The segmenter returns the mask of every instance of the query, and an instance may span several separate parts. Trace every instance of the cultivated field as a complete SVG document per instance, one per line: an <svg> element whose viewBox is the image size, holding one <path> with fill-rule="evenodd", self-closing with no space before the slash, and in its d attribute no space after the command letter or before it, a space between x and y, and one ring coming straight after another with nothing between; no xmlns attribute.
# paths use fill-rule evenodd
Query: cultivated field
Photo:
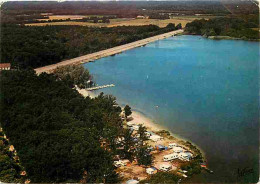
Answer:
<svg viewBox="0 0 260 184"><path fill-rule="evenodd" d="M187 17L189 16L184 16L182 17L173 17L170 19L163 20L155 19L144 19L126 18L110 19L110 23L97 23L83 22L69 21L59 22L55 22L35 23L27 24L25 25L32 26L36 26L55 25L73 25L88 26L103 27L107 27L126 26L136 26L147 25L151 24L156 25L160 27L164 27L168 25L169 23L173 23L177 24L181 23L184 28L187 23L191 22L196 19L201 19L203 18L208 19L208 17L197 16ZM74 19L79 19L87 16L74 16L74 17L67 15L69 16L50 16L50 19L65 19L69 18Z"/></svg>
<svg viewBox="0 0 260 184"><path fill-rule="evenodd" d="M67 20L65 19L77 20L90 17L96 17L101 18L104 16L102 15L55 15L41 14L42 15L46 15L50 18L46 19L36 19L40 21L43 20Z"/></svg>
<svg viewBox="0 0 260 184"><path fill-rule="evenodd" d="M88 16L78 15L49 15L49 18L47 19L36 19L40 21L43 20L65 20L69 18L72 20L74 20L81 19L86 17Z"/></svg>
<svg viewBox="0 0 260 184"><path fill-rule="evenodd" d="M65 21L63 22L50 22L40 23L36 23L24 24L27 26L39 26L54 25L75 25L86 26L101 27L105 27L108 25L104 23L95 23L83 22L69 21Z"/></svg>
<svg viewBox="0 0 260 184"><path fill-rule="evenodd" d="M110 20L110 25L109 23L108 27L121 26L125 25L126 26L134 26L147 25L151 24L156 25L160 27L164 27L168 25L169 23L173 23L177 24L181 23L183 27L184 26L188 23L196 19L194 18L189 18L179 17L175 17L171 19L162 20L156 19L137 19L125 20L125 21L114 19Z"/></svg>

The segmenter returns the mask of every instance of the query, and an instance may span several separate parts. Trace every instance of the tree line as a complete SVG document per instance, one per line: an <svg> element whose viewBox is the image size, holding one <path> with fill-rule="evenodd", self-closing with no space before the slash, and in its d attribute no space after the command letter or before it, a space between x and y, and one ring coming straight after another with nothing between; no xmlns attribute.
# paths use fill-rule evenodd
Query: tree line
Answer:
<svg viewBox="0 0 260 184"><path fill-rule="evenodd" d="M204 19L198 20L194 20L193 22L186 24L185 31L189 34L193 34L207 36L228 36L237 38L248 39L259 39L259 31L257 30L253 30L252 28L259 28L258 21L259 20L258 16L252 15L251 16L247 16L241 17L242 16L229 17L225 17L206 20Z"/></svg>
<svg viewBox="0 0 260 184"><path fill-rule="evenodd" d="M39 23L60 22L66 22L70 21L77 22L84 22L103 23L110 23L110 19L114 19L117 17L115 16L105 16L107 15L101 16L92 16L86 17L79 19L73 19L69 18L65 19L49 19L49 16L38 14L20 15L4 14L2 15L1 16L2 20L1 23L4 24L19 24L24 25L22 24Z"/></svg>
<svg viewBox="0 0 260 184"><path fill-rule="evenodd" d="M13 68L21 69L26 68L35 68L59 62L66 59L72 58L91 53L128 43L167 32L174 30L176 28L170 27L160 28L154 25L138 26L124 26L109 28L93 28L82 26L46 26L42 27L24 26L3 24L1 28L1 55L0 53L1 62L10 62Z"/></svg>

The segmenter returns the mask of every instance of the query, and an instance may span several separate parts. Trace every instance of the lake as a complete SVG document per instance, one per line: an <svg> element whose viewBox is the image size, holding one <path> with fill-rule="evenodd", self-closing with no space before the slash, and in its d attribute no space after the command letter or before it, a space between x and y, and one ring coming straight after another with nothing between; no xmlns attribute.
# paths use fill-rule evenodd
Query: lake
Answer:
<svg viewBox="0 0 260 184"><path fill-rule="evenodd" d="M193 177L187 182L252 182L258 181L259 112L259 42L254 42L234 40L212 40L197 36L190 36L186 35L173 37L151 43L145 46L133 49L114 56L106 57L84 65L94 77L95 82L100 85L113 83L117 86L101 90L106 94L111 94L117 97L117 101L121 105L129 104L133 109L143 113L168 129L173 133L184 139L191 141L202 149L206 157L208 166L215 174L203 173Z"/></svg>

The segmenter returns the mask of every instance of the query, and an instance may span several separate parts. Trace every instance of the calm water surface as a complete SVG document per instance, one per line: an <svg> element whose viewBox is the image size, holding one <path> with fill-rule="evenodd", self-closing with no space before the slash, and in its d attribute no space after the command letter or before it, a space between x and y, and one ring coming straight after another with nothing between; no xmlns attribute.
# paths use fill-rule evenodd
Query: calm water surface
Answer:
<svg viewBox="0 0 260 184"><path fill-rule="evenodd" d="M213 170L214 174L203 173L192 178L189 182L234 182L238 181L255 182L258 178L258 147L259 129L258 125L259 117L259 110L258 106L259 100L258 84L259 76L259 42L254 42L231 40L223 40L219 41L206 39L198 36L178 36L155 42L142 47L130 50L118 55L100 59L92 63L84 64L93 75L96 82L100 85L114 83L116 87L102 90L107 94L113 94L121 105L128 104L134 109L143 112L157 123L166 127L175 134L198 145L205 153L209 168ZM239 172L242 170L249 170L249 172Z"/></svg>

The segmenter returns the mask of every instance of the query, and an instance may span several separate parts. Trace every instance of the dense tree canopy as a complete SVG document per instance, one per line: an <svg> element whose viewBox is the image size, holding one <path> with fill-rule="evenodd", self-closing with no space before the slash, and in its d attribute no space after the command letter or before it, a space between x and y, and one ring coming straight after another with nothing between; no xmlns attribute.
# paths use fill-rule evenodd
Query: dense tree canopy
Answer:
<svg viewBox="0 0 260 184"><path fill-rule="evenodd" d="M0 180L1 182L12 183L19 183L23 182L23 179L22 179L20 174L21 170L21 168L18 163L16 163L14 159L11 157L14 157L13 153L8 150L9 145L8 145L6 141L2 136L1 133L3 132L0 132L0 172Z"/></svg>
<svg viewBox="0 0 260 184"><path fill-rule="evenodd" d="M91 80L91 76L88 70L83 67L85 66L81 65L68 65L64 66L61 66L56 68L53 72L54 75L60 80L68 82L69 86L73 87L73 86L77 85L78 87L83 88L91 87L93 84L93 82Z"/></svg>
<svg viewBox="0 0 260 184"><path fill-rule="evenodd" d="M127 117L132 114L131 107L128 105L127 104L124 108L126 118Z"/></svg>
<svg viewBox="0 0 260 184"><path fill-rule="evenodd" d="M140 26L125 26L109 28L93 28L82 26L50 26L36 27L30 26L8 25L1 25L1 48L0 57L2 63L9 62L11 63L13 68L26 68L30 67L35 68L59 62L65 59L72 58L82 55L91 53L131 42L174 30L170 28L160 28L154 25Z"/></svg>
<svg viewBox="0 0 260 184"><path fill-rule="evenodd" d="M116 103L116 98L110 95L105 95L102 93L97 97L93 99L88 97L84 98L74 89L66 77L61 77L55 74L49 74L43 73L37 76L33 70L12 70L10 71L1 71L1 104L0 108L1 116L0 122L3 129L10 141L16 148L21 164L25 169L32 182L77 182L81 180L91 183L115 183L120 181L114 169L113 160L117 154L120 158L132 160L137 159L139 165L151 165L152 161L152 156L148 147L144 142L147 138L145 134L147 128L141 125L139 129L135 134L131 129L123 128L123 123L120 117L121 109ZM12 165L5 156L1 156L0 161L8 170ZM18 175L14 172L10 177ZM132 109L127 105L128 110ZM3 177L8 178L5 174Z"/></svg>
<svg viewBox="0 0 260 184"><path fill-rule="evenodd" d="M121 133L122 123L119 116L121 109L116 106L114 97L101 95L94 99L87 98L83 98L77 91L70 88L62 81L58 80L54 75L44 73L38 76L32 70L27 71L2 71L1 77L1 124L8 137L17 150L22 164L25 168L32 182L78 182L82 177L84 171L87 171L86 182L99 182L114 183L119 181L116 173L115 173L112 159L113 153L108 151L100 145L101 140L106 140L108 145Z"/></svg>
<svg viewBox="0 0 260 184"><path fill-rule="evenodd" d="M144 141L148 140L148 137L146 133L147 132L147 128L141 124L141 126L140 124L137 132L139 135L139 136L140 141L143 145Z"/></svg>
<svg viewBox="0 0 260 184"><path fill-rule="evenodd" d="M194 174L198 174L201 173L201 169L200 162L197 160L193 160L190 162L184 163L181 165L181 169L185 170L187 171L186 175L191 176Z"/></svg>
<svg viewBox="0 0 260 184"><path fill-rule="evenodd" d="M254 15L250 16L244 17L232 17L218 18L207 20L203 19L199 20L195 20L192 22L187 24L185 28L185 31L191 34L194 34L208 36L227 36L239 38L250 39L259 39L259 34L258 30L254 30L251 28L257 28L258 26L258 21L259 19Z"/></svg>
<svg viewBox="0 0 260 184"><path fill-rule="evenodd" d="M145 184L143 183L156 184L160 183L163 184L171 184L178 183L178 182L180 178L180 177L175 174L171 173L163 172L158 172L158 173L153 175L149 178L140 182L140 183Z"/></svg>
<svg viewBox="0 0 260 184"><path fill-rule="evenodd" d="M137 149L136 154L137 161L139 165L141 165L150 166L152 163L152 158L153 158L149 151L148 146L144 145L140 145Z"/></svg>

